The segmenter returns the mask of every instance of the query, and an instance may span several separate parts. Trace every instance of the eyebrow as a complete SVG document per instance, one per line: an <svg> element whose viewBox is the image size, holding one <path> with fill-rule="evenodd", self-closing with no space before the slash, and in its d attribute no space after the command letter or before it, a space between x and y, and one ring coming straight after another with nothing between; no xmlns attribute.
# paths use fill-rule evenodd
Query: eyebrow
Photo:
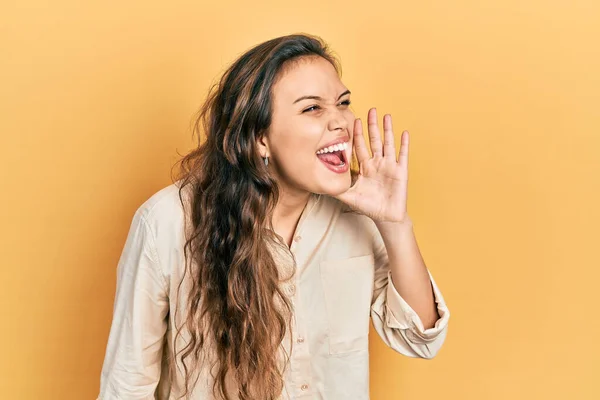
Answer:
<svg viewBox="0 0 600 400"><path fill-rule="evenodd" d="M309 95L307 96L303 96L294 101L293 105L294 104L300 101L307 99L312 99L321 101L324 99L319 96ZM346 91L339 95L338 100L344 96L344 95L352 93L349 91L351 90L346 90Z"/></svg>

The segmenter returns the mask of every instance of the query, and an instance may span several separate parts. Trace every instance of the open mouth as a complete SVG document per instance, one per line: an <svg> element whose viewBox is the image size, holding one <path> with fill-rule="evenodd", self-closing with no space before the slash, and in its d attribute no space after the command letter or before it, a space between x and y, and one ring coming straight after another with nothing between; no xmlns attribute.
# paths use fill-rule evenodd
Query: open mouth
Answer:
<svg viewBox="0 0 600 400"><path fill-rule="evenodd" d="M333 167L343 167L347 165L347 160L346 149L348 145L348 142L344 142L319 150L316 154L319 159L324 163Z"/></svg>

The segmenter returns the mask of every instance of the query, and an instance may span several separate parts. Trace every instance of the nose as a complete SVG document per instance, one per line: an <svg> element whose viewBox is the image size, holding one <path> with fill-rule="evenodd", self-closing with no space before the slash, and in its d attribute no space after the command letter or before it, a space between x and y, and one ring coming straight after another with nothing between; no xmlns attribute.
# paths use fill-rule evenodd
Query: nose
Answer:
<svg viewBox="0 0 600 400"><path fill-rule="evenodd" d="M330 118L328 122L328 129L333 131L338 129L343 130L347 130L349 124L342 111L336 108L335 111L330 112Z"/></svg>

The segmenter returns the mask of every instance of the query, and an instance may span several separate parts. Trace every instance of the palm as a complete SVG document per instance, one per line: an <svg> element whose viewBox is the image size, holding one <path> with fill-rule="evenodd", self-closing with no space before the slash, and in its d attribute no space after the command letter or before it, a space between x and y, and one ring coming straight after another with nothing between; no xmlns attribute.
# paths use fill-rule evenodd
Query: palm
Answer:
<svg viewBox="0 0 600 400"><path fill-rule="evenodd" d="M370 109L368 116L368 127L370 142L370 146L373 156L369 155L362 132L362 124L359 119L355 120L353 145L360 167L360 174L354 185L345 192L336 197L357 211L368 216L376 221L387 222L402 222L406 217L408 176L408 132L402 132L401 143L398 159L395 154L394 137L390 115L384 116L384 137L383 144L377 123L376 109Z"/></svg>

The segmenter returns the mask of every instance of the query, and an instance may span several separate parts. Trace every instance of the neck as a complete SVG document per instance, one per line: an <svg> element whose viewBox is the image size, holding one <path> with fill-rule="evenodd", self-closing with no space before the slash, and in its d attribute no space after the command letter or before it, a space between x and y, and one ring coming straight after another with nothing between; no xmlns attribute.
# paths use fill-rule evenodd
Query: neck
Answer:
<svg viewBox="0 0 600 400"><path fill-rule="evenodd" d="M284 190L281 190L279 198L273 212L273 228L275 232L283 238L285 243L290 247L292 241L294 232L299 221L301 215L312 193L303 191L299 192L292 192Z"/></svg>

